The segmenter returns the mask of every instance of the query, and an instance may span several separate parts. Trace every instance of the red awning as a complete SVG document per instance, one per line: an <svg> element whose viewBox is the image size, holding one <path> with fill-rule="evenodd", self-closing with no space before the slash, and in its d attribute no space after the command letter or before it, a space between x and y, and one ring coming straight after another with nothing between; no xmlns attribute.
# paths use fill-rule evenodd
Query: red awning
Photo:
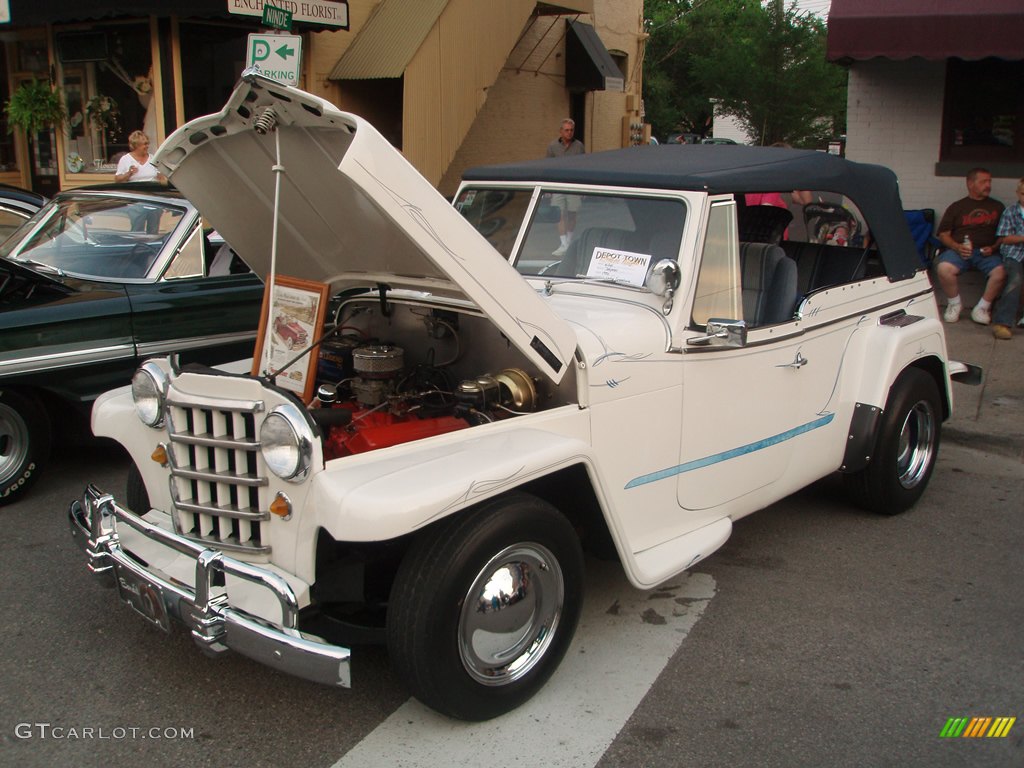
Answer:
<svg viewBox="0 0 1024 768"><path fill-rule="evenodd" d="M902 59L920 57L931 60L943 60L948 58L977 59L995 57L1012 60L1024 59L1024 2L1020 0L832 0L828 20L827 58L832 61L866 60L871 58Z"/></svg>

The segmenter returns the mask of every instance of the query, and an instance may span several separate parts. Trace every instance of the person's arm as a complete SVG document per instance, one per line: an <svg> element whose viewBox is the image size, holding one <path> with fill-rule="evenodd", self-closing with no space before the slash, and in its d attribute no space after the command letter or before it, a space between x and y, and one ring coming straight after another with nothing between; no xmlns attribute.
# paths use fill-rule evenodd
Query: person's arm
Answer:
<svg viewBox="0 0 1024 768"><path fill-rule="evenodd" d="M955 252L963 258L968 259L971 254L971 248L962 242L957 242L952 236L952 230L947 230L938 232L938 238L943 245L948 249Z"/></svg>
<svg viewBox="0 0 1024 768"><path fill-rule="evenodd" d="M130 181L133 175L137 172L138 168L136 164L130 155L125 155L119 162L114 177L114 181L119 183Z"/></svg>

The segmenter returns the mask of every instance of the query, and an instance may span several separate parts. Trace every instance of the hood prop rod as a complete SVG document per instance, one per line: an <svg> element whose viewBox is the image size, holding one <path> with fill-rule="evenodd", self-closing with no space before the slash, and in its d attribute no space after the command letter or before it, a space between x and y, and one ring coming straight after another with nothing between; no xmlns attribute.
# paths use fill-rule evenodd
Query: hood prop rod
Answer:
<svg viewBox="0 0 1024 768"><path fill-rule="evenodd" d="M254 129L259 135L264 135L268 132L273 132L275 140L275 162L272 166L275 180L271 251L271 261L268 284L269 298L265 305L267 314L264 319L266 332L261 353L268 355L266 369L270 369L269 360L270 341L273 331L271 319L275 283L280 211L280 195L281 177L286 172L281 160L280 133L276 129L278 118L273 107L267 107L255 121ZM269 378L272 384L276 376L288 365L277 371L266 371L271 374ZM263 363L262 358L259 363Z"/></svg>

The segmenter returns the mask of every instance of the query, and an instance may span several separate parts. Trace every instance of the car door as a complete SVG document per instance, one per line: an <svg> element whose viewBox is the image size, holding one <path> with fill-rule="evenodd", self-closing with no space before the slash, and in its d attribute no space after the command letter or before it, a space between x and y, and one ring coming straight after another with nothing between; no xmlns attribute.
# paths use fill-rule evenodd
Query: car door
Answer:
<svg viewBox="0 0 1024 768"><path fill-rule="evenodd" d="M215 256L200 226L196 225L187 235L160 279L153 283L134 283L127 286L132 307L134 331L139 359L179 351L183 362L219 363L252 356L263 292L263 282L252 272L209 276L208 267Z"/></svg>
<svg viewBox="0 0 1024 768"><path fill-rule="evenodd" d="M736 233L735 206L731 198L714 201L709 211L687 331L683 335L683 408L680 460L676 469L678 503L687 510L704 511L707 519L745 513L764 505L757 500L774 492L768 488L785 476L793 457L795 444L801 435L832 420L827 416L810 415L800 404L809 385L799 323L790 321L749 328L745 345L739 346L720 345L717 340L698 344L705 323L712 318L744 320L738 242Z"/></svg>

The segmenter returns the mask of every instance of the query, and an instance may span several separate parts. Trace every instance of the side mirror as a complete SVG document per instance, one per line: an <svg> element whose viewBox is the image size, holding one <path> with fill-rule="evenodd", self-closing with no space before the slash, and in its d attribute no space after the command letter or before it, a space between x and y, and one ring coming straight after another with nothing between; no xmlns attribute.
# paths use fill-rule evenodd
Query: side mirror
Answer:
<svg viewBox="0 0 1024 768"><path fill-rule="evenodd" d="M730 320L714 318L707 321L705 332L706 335L687 339L687 344L697 346L709 346L735 348L745 347L747 340L747 325L745 321Z"/></svg>
<svg viewBox="0 0 1024 768"><path fill-rule="evenodd" d="M681 281L681 272L677 262L670 259L662 259L655 264L647 281L647 288L656 295L665 297L666 301L663 307L663 314L667 315L671 312L674 292L678 289Z"/></svg>

